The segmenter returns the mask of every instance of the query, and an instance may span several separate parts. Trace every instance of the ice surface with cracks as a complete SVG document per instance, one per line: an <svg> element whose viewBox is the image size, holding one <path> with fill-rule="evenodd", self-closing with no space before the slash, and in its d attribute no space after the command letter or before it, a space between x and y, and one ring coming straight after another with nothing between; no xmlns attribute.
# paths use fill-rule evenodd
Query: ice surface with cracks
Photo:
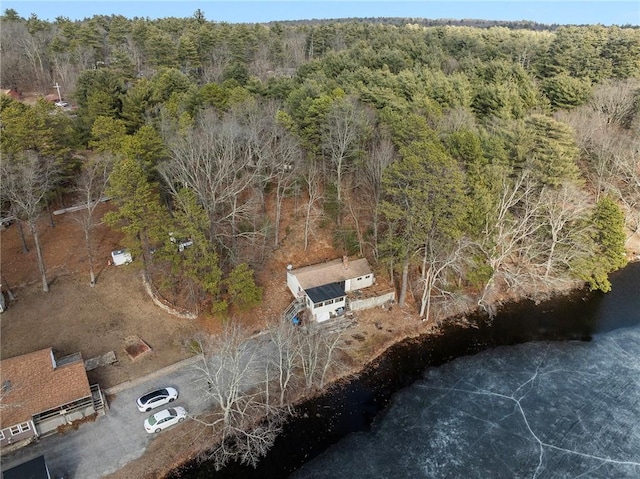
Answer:
<svg viewBox="0 0 640 479"><path fill-rule="evenodd" d="M591 342L539 342L493 349L474 356L462 357L440 367L427 370L422 379L396 395L387 411L377 419L370 432L352 434L296 473L294 478L401 478L636 478L640 476L640 325L596 336Z"/></svg>

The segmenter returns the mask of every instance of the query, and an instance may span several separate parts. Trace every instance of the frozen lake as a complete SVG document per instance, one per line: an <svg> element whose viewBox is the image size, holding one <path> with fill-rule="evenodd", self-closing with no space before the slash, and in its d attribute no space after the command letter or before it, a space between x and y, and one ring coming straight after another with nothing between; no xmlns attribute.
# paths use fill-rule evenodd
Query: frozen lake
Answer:
<svg viewBox="0 0 640 479"><path fill-rule="evenodd" d="M537 342L498 348L455 360L440 367L428 369L423 378L396 394L388 410L376 420L370 432L352 434L292 476L296 478L527 478L640 478L640 325L597 335L592 342Z"/></svg>
<svg viewBox="0 0 640 479"><path fill-rule="evenodd" d="M370 431L353 433L301 468L293 478L533 478L640 478L640 264L635 264L613 276L613 293L584 297L584 304L559 304L551 312L538 307L512 319L519 321L531 314L539 316L550 315L551 321L578 319L589 325L594 333L591 341L542 341L488 349L475 355L460 357L439 367L427 368L416 382L395 394L387 409L376 417Z"/></svg>

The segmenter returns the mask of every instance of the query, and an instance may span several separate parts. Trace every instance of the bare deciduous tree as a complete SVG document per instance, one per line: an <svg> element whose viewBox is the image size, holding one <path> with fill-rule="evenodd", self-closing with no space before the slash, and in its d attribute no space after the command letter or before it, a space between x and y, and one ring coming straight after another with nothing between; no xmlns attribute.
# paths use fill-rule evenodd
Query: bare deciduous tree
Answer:
<svg viewBox="0 0 640 479"><path fill-rule="evenodd" d="M544 249L543 256L547 256L544 268L544 279L548 281L552 273L556 276L562 273L559 268L568 269L572 261L580 251L584 242L581 240L582 228L576 227L576 223L585 217L589 204L584 194L574 184L565 184L558 188L545 188L541 194L541 219L545 225L546 238L542 242Z"/></svg>
<svg viewBox="0 0 640 479"><path fill-rule="evenodd" d="M634 234L640 232L640 138L632 133L626 132L624 136L620 135L617 143L618 149L616 152L614 161L618 190L618 196L625 211L626 225Z"/></svg>
<svg viewBox="0 0 640 479"><path fill-rule="evenodd" d="M627 78L629 79L604 82L596 87L590 100L589 105L594 111L603 114L606 118L606 123L624 127L628 127L637 108L637 92L640 87L640 82L634 78Z"/></svg>
<svg viewBox="0 0 640 479"><path fill-rule="evenodd" d="M38 268L41 275L43 291L48 292L49 288L37 224L37 220L42 210L46 196L50 191L57 175L57 169L51 160L41 158L33 152L29 151L23 157L4 160L0 168L2 183L3 195L10 200L12 209L19 221L25 221L33 237L36 250Z"/></svg>
<svg viewBox="0 0 640 479"><path fill-rule="evenodd" d="M32 33L21 37L20 44L24 54L28 59L37 87L41 92L46 93L51 89L53 82L50 73L50 67L47 52L48 52L47 45L50 44L53 38L53 32L47 28L40 28Z"/></svg>
<svg viewBox="0 0 640 479"><path fill-rule="evenodd" d="M498 201L485 228L484 235L484 241L478 246L485 255L492 272L485 286L482 294L478 302L479 306L486 306L486 299L491 290L496 278L500 276L505 277L506 269L510 268L509 260L520 253L519 249L524 241L542 227L542 222L537 219L541 205L536 186L526 171L512 181L506 177L503 178L503 188Z"/></svg>
<svg viewBox="0 0 640 479"><path fill-rule="evenodd" d="M300 329L297 333L296 340L298 344L297 350L299 358L299 362L304 380L306 390L309 391L316 387L322 388L329 373L333 367L337 364L335 356L344 345L341 331L331 331L326 324L315 324L315 323L304 329Z"/></svg>
<svg viewBox="0 0 640 479"><path fill-rule="evenodd" d="M233 252L233 246L238 236L251 236L253 232L239 231L238 224L245 220L250 224L256 211L252 195L253 187L259 183L260 158L256 153L256 146L250 139L260 135L249 134L249 129L234 112L220 119L214 110L205 113L194 127L171 144L171 159L157 168L175 196L183 186L192 189L207 212L211 223L212 238Z"/></svg>
<svg viewBox="0 0 640 479"><path fill-rule="evenodd" d="M304 179L307 187L308 200L305 206L304 240L304 249L307 249L309 241L309 237L312 231L312 224L314 219L314 215L320 215L321 213L317 210L316 205L322 198L321 181L321 174L318 167L314 162L310 162L304 175Z"/></svg>
<svg viewBox="0 0 640 479"><path fill-rule="evenodd" d="M285 66L295 69L306 61L306 55L305 51L306 37L304 33L300 31L288 30L285 31L284 46L285 53L284 54L284 60Z"/></svg>
<svg viewBox="0 0 640 479"><path fill-rule="evenodd" d="M461 272L460 266L464 263L466 252L470 245L465 239L458 241L452 245L447 245L436 242L428 242L425 246L423 252L422 272L420 281L423 289L421 299L421 303L419 315L425 321L429 320L431 308L432 298L436 291L441 294L446 294L446 290L443 286L445 276L448 272L453 271Z"/></svg>
<svg viewBox="0 0 640 479"><path fill-rule="evenodd" d="M361 173L358 175L359 183L366 197L371 200L369 207L371 207L373 239L372 239L374 255L377 259L378 249L379 213L378 207L382 194L382 179L384 171L397 157L397 153L389 134L385 131L380 130L371 143L368 156L363 163Z"/></svg>
<svg viewBox="0 0 640 479"><path fill-rule="evenodd" d="M608 122L607 116L603 113L594 111L588 107L584 106L567 113L558 113L560 118L572 126L576 137L576 142L581 151L586 167L585 171L587 177L595 186L597 201L602 193L610 190L615 182L614 176L614 168L612 163L611 150L616 148L616 139L611 126Z"/></svg>
<svg viewBox="0 0 640 479"><path fill-rule="evenodd" d="M230 61L231 55L227 44L223 44L215 46L208 51L208 57L203 59L203 80L208 83L221 82L223 79L224 73Z"/></svg>
<svg viewBox="0 0 640 479"><path fill-rule="evenodd" d="M590 104L563 115L563 119L574 128L577 143L581 148L587 176L596 187L596 202L604 194L610 194L618 198L625 212L626 226L633 232L640 231L640 141L636 132L626 128L617 120L613 121L611 115L629 117L638 116L635 110L628 112L629 92L621 91L609 84L601 93L607 98L597 98ZM615 92L622 96L618 100Z"/></svg>
<svg viewBox="0 0 640 479"><path fill-rule="evenodd" d="M30 35L25 25L21 23L13 21L3 21L0 31L0 41L2 45L2 67L0 70L0 82L7 87L14 88L35 87L34 83L35 75L31 68L30 62L23 45L28 42Z"/></svg>
<svg viewBox="0 0 640 479"><path fill-rule="evenodd" d="M278 320L268 328L269 336L275 348L275 352L270 361L270 365L274 372L279 390L279 406L284 407L286 404L286 399L287 393L292 385L297 379L297 370L299 361L300 353L299 349L300 345L297 338L299 327L288 321Z"/></svg>
<svg viewBox="0 0 640 479"><path fill-rule="evenodd" d="M95 250L93 242L93 231L96 225L95 210L105 196L105 192L108 185L109 176L112 165L112 158L108 156L97 156L86 163L76 181L75 191L78 197L79 203L83 208L74 214L74 218L79 224L84 234L90 273L90 283L91 287L95 287L96 279L94 261Z"/></svg>
<svg viewBox="0 0 640 479"><path fill-rule="evenodd" d="M70 51L52 51L50 61L51 61L54 81L59 83L62 89L61 95L64 99L71 92L75 91L77 81L82 71L80 66L74 63L75 55Z"/></svg>
<svg viewBox="0 0 640 479"><path fill-rule="evenodd" d="M216 337L198 338L202 360L195 364L195 384L204 402L213 406L213 410L195 417L196 421L210 429L217 442L207 456L218 470L231 460L253 465L268 452L287 419L293 412L290 401L301 386L307 391L323 387L331 372L339 363L337 359L339 351L344 347L341 331L336 331L327 326L315 324L301 327L282 320L268 327L268 336L250 337L248 332L233 322L227 324L221 334ZM278 394L272 395L272 388L277 388Z"/></svg>
<svg viewBox="0 0 640 479"><path fill-rule="evenodd" d="M363 145L362 139L369 133L370 121L356 101L351 99L336 101L327 116L327 122L323 137L323 150L330 160L336 176L336 188L338 208L338 225L341 221L341 210L343 197L342 193L343 185L343 177L354 165Z"/></svg>
<svg viewBox="0 0 640 479"><path fill-rule="evenodd" d="M282 212L283 201L288 195L295 194L296 181L300 174L302 155L299 143L293 136L281 128L277 128L269 163L275 183L276 203L274 242L275 246L278 246L280 239L280 227Z"/></svg>
<svg viewBox="0 0 640 479"><path fill-rule="evenodd" d="M219 441L208 455L217 470L232 460L254 466L268 451L278 435L287 416L284 410L270 405L267 394L268 389L264 355L268 353L258 345L257 340L250 340L246 331L231 322L218 337L200 340L200 345L203 355L201 363L196 365L197 375L197 384L203 396L213 402L214 408L212 412L195 418L200 423L211 428L212 432Z"/></svg>

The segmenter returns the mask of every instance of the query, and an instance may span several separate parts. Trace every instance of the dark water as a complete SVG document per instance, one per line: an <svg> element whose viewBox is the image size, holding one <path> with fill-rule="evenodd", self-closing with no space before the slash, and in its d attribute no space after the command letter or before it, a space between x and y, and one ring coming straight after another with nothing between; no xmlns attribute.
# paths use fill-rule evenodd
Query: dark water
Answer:
<svg viewBox="0 0 640 479"><path fill-rule="evenodd" d="M349 434L370 430L373 421L387 406L397 392L422 378L426 370L445 364L454 359L493 348L535 341L575 341L561 344L574 345L576 340L588 343L593 338L615 330L640 324L640 263L635 263L612 276L613 291L607 294L580 291L572 295L536 305L527 301L505 308L491 321L481 317L474 318L478 328L450 328L439 338L428 337L404 342L393 347L381 358L358 377L300 408L298 417L289 422L271 452L255 469L234 464L217 472L208 464L194 465L174 477L199 478L285 478ZM495 356L507 358L512 353L508 350L500 350ZM312 471L307 477L330 477ZM365 454L384 455L373 448ZM354 452L343 452L347 458ZM507 369L508 365L502 364L499 369ZM348 470L337 474L351 474Z"/></svg>

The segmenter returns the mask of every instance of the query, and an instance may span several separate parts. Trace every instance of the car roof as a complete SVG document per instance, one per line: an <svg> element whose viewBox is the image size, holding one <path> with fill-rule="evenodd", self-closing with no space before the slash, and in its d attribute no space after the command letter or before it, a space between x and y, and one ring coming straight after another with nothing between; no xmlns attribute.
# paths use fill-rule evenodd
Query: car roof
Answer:
<svg viewBox="0 0 640 479"><path fill-rule="evenodd" d="M177 412L172 408L168 408L160 411L154 414L154 416L158 421L167 417L170 417L177 416Z"/></svg>
<svg viewBox="0 0 640 479"><path fill-rule="evenodd" d="M168 391L166 388L162 388L150 392L142 396L140 399L143 403L152 398L156 397L160 395L168 395Z"/></svg>

